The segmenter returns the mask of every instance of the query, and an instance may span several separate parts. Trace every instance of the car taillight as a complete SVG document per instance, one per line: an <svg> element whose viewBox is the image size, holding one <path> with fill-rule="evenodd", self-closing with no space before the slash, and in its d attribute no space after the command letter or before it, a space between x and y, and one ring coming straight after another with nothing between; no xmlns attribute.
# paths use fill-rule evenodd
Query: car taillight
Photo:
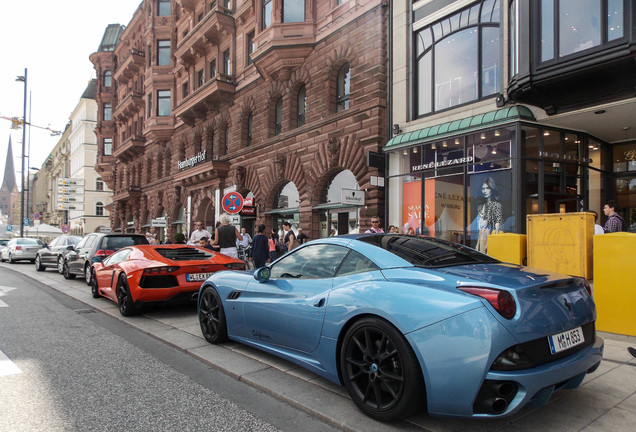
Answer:
<svg viewBox="0 0 636 432"><path fill-rule="evenodd" d="M592 296L592 290L590 285L586 278L581 278L583 283L584 287L590 296Z"/></svg>
<svg viewBox="0 0 636 432"><path fill-rule="evenodd" d="M22 246L16 245L15 248L16 251L18 251L22 250Z"/></svg>
<svg viewBox="0 0 636 432"><path fill-rule="evenodd" d="M245 270L245 264L243 263L227 263L229 264L225 264L225 267L231 270Z"/></svg>
<svg viewBox="0 0 636 432"><path fill-rule="evenodd" d="M464 292L481 297L489 302L493 307L498 312L505 318L509 319L513 318L516 312L516 304L514 298L508 291L491 288L479 287L460 286L458 289Z"/></svg>
<svg viewBox="0 0 636 432"><path fill-rule="evenodd" d="M94 256L97 257L106 257L110 255L115 252L112 250L97 250Z"/></svg>
<svg viewBox="0 0 636 432"><path fill-rule="evenodd" d="M179 269L179 267L173 266L163 266L165 267L160 267L148 268L144 269L143 274L144 275L158 275L171 273Z"/></svg>

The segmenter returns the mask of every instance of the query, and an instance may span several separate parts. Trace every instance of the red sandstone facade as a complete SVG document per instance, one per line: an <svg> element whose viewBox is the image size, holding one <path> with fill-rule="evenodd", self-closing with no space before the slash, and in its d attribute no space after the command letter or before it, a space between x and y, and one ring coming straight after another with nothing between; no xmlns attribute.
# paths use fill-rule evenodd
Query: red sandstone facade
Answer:
<svg viewBox="0 0 636 432"><path fill-rule="evenodd" d="M282 220L291 220L312 238L327 236L333 226L340 234L367 227L369 216L384 214L384 189L371 180L383 172L367 166L367 152L379 152L387 137L387 9L380 0L240 0L225 1L171 0L169 16L161 16L159 0L144 0L112 51L102 50L90 55L100 81L97 98L100 113L97 129L99 153L96 169L114 193L111 220L113 230L146 231L152 219L165 217L168 227L160 233L171 239L177 231L185 231L187 221L203 220L210 227L221 210L220 196L231 189L239 192L253 204L242 216L241 225L251 228L260 223L279 227ZM332 180L344 172L344 188L364 190L364 202L359 205L341 201L336 189L343 184ZM304 20L288 15L291 7L304 4ZM108 103L112 111L112 120L108 119ZM109 87L106 75L113 75Z"/></svg>

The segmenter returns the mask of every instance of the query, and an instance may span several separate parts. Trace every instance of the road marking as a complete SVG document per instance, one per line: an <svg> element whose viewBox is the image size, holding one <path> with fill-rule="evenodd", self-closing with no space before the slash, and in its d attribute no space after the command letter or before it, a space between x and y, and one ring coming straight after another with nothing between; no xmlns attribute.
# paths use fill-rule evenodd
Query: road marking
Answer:
<svg viewBox="0 0 636 432"><path fill-rule="evenodd" d="M14 363L0 350L0 376L5 376L17 374L22 373L18 366Z"/></svg>
<svg viewBox="0 0 636 432"><path fill-rule="evenodd" d="M8 307L8 305L4 302L1 300L0 301L0 307Z"/></svg>
<svg viewBox="0 0 636 432"><path fill-rule="evenodd" d="M0 296L2 296L4 295L10 291L11 291L17 288L5 286L0 286ZM4 302L1 299L0 301L0 307L8 307L8 305Z"/></svg>

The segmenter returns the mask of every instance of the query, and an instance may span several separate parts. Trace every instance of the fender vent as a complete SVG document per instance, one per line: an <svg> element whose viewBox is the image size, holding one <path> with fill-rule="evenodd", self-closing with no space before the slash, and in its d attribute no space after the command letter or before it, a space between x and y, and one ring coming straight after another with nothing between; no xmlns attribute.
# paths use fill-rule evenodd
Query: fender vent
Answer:
<svg viewBox="0 0 636 432"><path fill-rule="evenodd" d="M228 296L228 300L235 300L239 298L241 294L241 292L239 291L232 291Z"/></svg>

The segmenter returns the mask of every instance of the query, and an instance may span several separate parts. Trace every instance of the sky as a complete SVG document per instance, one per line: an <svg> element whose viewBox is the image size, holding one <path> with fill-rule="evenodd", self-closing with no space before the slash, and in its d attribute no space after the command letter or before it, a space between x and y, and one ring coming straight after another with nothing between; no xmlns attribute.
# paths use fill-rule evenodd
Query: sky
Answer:
<svg viewBox="0 0 636 432"><path fill-rule="evenodd" d="M128 25L142 0L61 0L24 0L20 1L0 0L0 115L4 117L22 117L24 108L24 83L14 81L28 69L27 101L31 99L31 124L62 131L90 80L95 77L95 71L89 57L98 47L108 24ZM30 139L27 131L25 153L29 153L30 142L29 166L39 169L61 137L52 137L48 131L32 127ZM0 180L3 176L8 144L11 135L16 173L16 182L20 188L22 130L11 130L11 122L0 118ZM27 107L27 121L30 112Z"/></svg>

